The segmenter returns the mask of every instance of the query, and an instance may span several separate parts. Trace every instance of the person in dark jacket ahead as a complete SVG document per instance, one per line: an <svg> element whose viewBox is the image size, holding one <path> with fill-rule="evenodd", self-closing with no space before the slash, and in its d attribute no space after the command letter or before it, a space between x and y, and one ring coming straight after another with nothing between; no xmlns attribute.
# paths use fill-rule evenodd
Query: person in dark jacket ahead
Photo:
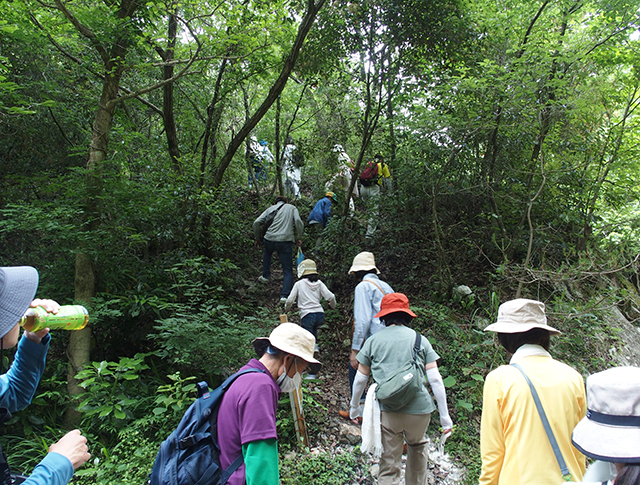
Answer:
<svg viewBox="0 0 640 485"><path fill-rule="evenodd" d="M253 223L253 228L256 248L262 242L264 246L262 275L257 279L262 283L267 283L271 277L270 267L273 252L277 252L283 271L283 283L280 302L284 304L293 286L293 246L295 242L299 247L302 243L302 237L304 226L296 207L288 203L285 197L280 196L275 199L275 204L266 209ZM271 213L275 213L275 218L262 238L262 231L263 227Z"/></svg>

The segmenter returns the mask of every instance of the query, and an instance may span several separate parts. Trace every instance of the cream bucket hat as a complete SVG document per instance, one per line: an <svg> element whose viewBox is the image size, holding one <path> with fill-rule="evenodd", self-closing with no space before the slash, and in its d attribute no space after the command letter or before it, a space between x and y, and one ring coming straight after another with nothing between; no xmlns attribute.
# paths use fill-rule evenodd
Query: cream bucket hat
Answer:
<svg viewBox="0 0 640 485"><path fill-rule="evenodd" d="M313 260L309 259L305 259L298 265L297 270L298 278L307 275L313 274L317 274L316 264Z"/></svg>
<svg viewBox="0 0 640 485"><path fill-rule="evenodd" d="M349 274L352 274L358 271L367 271L375 269L378 275L380 272L376 266L374 257L373 253L369 252L361 252L354 257L352 265L349 271Z"/></svg>
<svg viewBox="0 0 640 485"><path fill-rule="evenodd" d="M504 303L499 307L497 321L484 329L486 331L491 331L501 333L521 333L526 332L534 328L541 328L547 330L553 335L558 335L562 333L559 330L547 325L547 319L545 313L545 304L539 301L526 299L515 299Z"/></svg>
<svg viewBox="0 0 640 485"><path fill-rule="evenodd" d="M617 463L640 463L640 367L615 367L592 375L587 378L587 414L575 427L572 436L572 442L577 449L585 455L595 459Z"/></svg>
<svg viewBox="0 0 640 485"><path fill-rule="evenodd" d="M258 338L253 341L254 349L260 358L264 354L268 345L270 345L282 351L299 357L309 363L309 369L310 373L315 374L321 369L321 363L313 357L315 346L315 338L312 333L293 323L286 322L281 324L273 330L268 338L264 337Z"/></svg>

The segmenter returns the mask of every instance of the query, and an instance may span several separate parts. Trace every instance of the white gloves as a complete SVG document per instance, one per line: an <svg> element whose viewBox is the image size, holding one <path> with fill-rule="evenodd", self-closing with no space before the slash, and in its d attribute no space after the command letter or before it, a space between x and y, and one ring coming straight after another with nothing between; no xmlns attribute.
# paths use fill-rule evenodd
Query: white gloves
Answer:
<svg viewBox="0 0 640 485"><path fill-rule="evenodd" d="M353 384L351 401L350 406L350 418L354 419L357 417L361 417L363 412L363 408L360 404L360 398L363 393L369 378L369 376L357 371Z"/></svg>
<svg viewBox="0 0 640 485"><path fill-rule="evenodd" d="M441 375L437 367L434 367L426 370L426 376L429 382L436 400L440 417L440 423L444 431L452 429L453 423L449 415L446 398L446 394L445 389Z"/></svg>

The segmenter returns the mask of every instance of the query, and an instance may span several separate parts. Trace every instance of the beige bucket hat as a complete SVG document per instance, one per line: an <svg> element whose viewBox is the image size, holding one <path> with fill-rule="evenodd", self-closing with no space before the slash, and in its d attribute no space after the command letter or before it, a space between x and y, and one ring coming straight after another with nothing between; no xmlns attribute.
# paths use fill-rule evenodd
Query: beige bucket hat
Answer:
<svg viewBox="0 0 640 485"><path fill-rule="evenodd" d="M380 274L380 272L376 266L374 257L373 253L369 252L361 252L354 257L352 265L349 271L349 274L352 274L358 271L368 271L372 269L376 270L377 274Z"/></svg>
<svg viewBox="0 0 640 485"><path fill-rule="evenodd" d="M262 357L269 345L282 351L299 357L309 363L309 369L310 373L315 374L320 370L322 364L318 360L314 358L315 338L312 333L293 323L286 322L281 324L273 330L268 338L264 337L258 338L253 341L254 348L258 356Z"/></svg>
<svg viewBox="0 0 640 485"><path fill-rule="evenodd" d="M572 442L577 449L585 455L594 459L617 463L640 463L640 367L615 367L592 375L587 378L587 414L575 427L572 436Z"/></svg>
<svg viewBox="0 0 640 485"><path fill-rule="evenodd" d="M514 299L506 302L499 306L497 321L484 329L486 331L491 331L501 333L521 333L526 332L534 328L541 328L549 331L551 335L558 335L562 333L559 330L547 325L547 319L545 313L545 304L539 301L526 299Z"/></svg>
<svg viewBox="0 0 640 485"><path fill-rule="evenodd" d="M307 275L314 274L318 274L316 264L313 260L309 259L305 259L298 265L297 270L298 278Z"/></svg>

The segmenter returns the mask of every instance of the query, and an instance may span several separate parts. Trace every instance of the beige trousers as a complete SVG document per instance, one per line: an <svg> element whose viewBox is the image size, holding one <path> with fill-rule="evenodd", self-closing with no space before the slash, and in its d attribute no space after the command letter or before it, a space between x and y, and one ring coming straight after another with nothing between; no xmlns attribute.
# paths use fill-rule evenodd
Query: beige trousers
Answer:
<svg viewBox="0 0 640 485"><path fill-rule="evenodd" d="M400 483L403 445L406 440L408 447L405 477L405 485L426 485L428 481L428 459L427 440L425 436L430 420L430 414L416 415L386 412L382 411L381 416L381 430L383 451L381 456L378 480L378 485L396 485Z"/></svg>

